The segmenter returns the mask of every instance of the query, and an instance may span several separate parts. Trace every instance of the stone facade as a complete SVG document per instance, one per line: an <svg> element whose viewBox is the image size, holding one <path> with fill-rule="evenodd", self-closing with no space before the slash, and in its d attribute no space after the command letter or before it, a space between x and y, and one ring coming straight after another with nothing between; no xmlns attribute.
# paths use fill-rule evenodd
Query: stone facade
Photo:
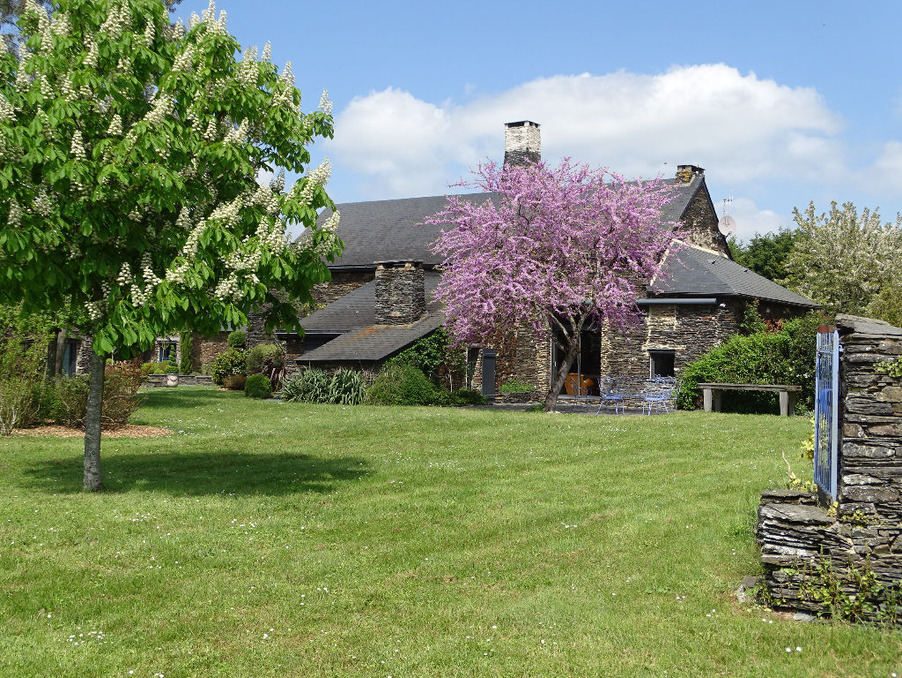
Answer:
<svg viewBox="0 0 902 678"><path fill-rule="evenodd" d="M602 334L602 375L644 379L650 377L650 351L673 351L675 376L679 377L685 366L736 333L742 306L742 302L732 302L728 304L683 305L665 304L649 306L645 317L636 328L627 331L607 330Z"/></svg>
<svg viewBox="0 0 902 678"><path fill-rule="evenodd" d="M697 246L729 257L730 253L726 238L719 230L717 216L706 185L692 199L684 212L682 223L686 233L687 241ZM690 165L679 165L676 176L677 180L687 183L691 182L694 176L704 176L704 169Z"/></svg>
<svg viewBox="0 0 902 678"><path fill-rule="evenodd" d="M870 602L876 607L862 617L902 618L902 439L902 379L875 370L875 365L892 361L902 355L902 330L881 322L846 316L837 317L842 352L840 364L839 483L835 512L816 505L815 494L763 492L758 521L758 536L765 570L764 583L776 606L816 613L829 612L824 602L814 595L837 582L846 598L860 595L858 580L863 572L873 573L877 585L895 593L895 602L887 602L892 592Z"/></svg>
<svg viewBox="0 0 902 678"><path fill-rule="evenodd" d="M378 262L376 270L375 303L375 324L380 325L404 325L413 323L423 318L426 313L425 282L425 273L421 262Z"/></svg>

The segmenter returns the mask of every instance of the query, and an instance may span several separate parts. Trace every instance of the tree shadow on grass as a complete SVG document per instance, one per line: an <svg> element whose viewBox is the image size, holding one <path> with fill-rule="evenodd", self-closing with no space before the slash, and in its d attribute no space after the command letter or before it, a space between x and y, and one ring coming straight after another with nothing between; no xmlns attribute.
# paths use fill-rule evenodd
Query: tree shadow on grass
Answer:
<svg viewBox="0 0 902 678"><path fill-rule="evenodd" d="M257 495L274 496L304 493L328 493L340 486L370 475L370 467L364 459L353 457L316 457L298 453L252 454L226 450L207 453L199 452L162 452L139 454L109 454L101 459L104 490L111 493L124 493L132 491L160 492L176 496L231 495ZM24 470L29 483L33 488L58 493L80 493L83 467L81 458L71 457L43 461Z"/></svg>

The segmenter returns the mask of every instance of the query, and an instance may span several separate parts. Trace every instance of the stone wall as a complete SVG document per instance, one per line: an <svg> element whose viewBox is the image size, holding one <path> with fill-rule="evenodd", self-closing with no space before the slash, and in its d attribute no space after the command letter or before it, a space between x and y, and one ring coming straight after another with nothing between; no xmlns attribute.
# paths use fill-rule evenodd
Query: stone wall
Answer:
<svg viewBox="0 0 902 678"><path fill-rule="evenodd" d="M875 365L892 361L902 354L902 330L878 321L841 315L836 319L842 348L840 363L840 434L837 502L833 508L817 507L815 495L764 492L759 510L758 540L761 545L765 587L778 606L802 611L828 612L822 601L815 600L812 591L825 591L832 581L839 583L846 597L859 595L857 580L863 571L874 573L878 585L895 591L901 603L902 567L902 379L875 370ZM863 615L874 617L888 614L886 609Z"/></svg>
<svg viewBox="0 0 902 678"><path fill-rule="evenodd" d="M636 328L624 331L611 328L605 330L602 335L602 347L601 372L605 375L644 379L650 376L649 350L673 350L675 374L678 378L686 365L695 360L737 332L742 306L741 302L732 302L722 306L718 304L702 305L675 305L671 304L653 305L647 307L647 315Z"/></svg>
<svg viewBox="0 0 902 678"><path fill-rule="evenodd" d="M421 262L379 262L376 269L375 304L375 323L379 325L404 325L413 323L421 319L426 314L425 275Z"/></svg>
<svg viewBox="0 0 902 678"><path fill-rule="evenodd" d="M715 212L706 186L703 186L695 196L685 210L682 222L688 233L687 240L694 245L719 253L725 256L730 256L729 249L725 236L719 232L718 219Z"/></svg>

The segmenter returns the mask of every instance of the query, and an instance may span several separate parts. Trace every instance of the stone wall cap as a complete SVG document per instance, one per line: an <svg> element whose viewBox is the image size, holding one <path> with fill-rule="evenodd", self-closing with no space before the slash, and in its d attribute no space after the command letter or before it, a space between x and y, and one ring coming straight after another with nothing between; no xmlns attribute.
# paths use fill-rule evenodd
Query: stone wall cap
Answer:
<svg viewBox="0 0 902 678"><path fill-rule="evenodd" d="M839 314L836 318L836 325L842 331L878 337L883 336L902 336L902 328L896 327L884 321L876 319L844 314Z"/></svg>

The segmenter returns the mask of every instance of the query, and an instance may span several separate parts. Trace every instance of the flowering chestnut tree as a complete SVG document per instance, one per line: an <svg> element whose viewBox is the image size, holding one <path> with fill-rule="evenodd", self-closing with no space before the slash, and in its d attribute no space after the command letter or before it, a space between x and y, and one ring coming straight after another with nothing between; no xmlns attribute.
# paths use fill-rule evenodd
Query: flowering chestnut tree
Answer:
<svg viewBox="0 0 902 678"><path fill-rule="evenodd" d="M636 304L648 279L662 275L662 257L678 235L673 224L661 223L661 209L671 198L669 187L659 180L630 182L604 169L594 170L566 159L556 168L543 163L500 167L491 163L479 167L474 180L460 185L478 188L491 194L484 200L450 195L446 208L428 219L427 224L449 225L434 245L434 251L443 257L443 275L435 296L445 304L446 325L458 343L487 345L511 328L530 328L538 338L552 337L564 354L544 401L545 411L551 411L580 348L580 334L583 329L622 328L635 324L642 315Z"/></svg>
<svg viewBox="0 0 902 678"><path fill-rule="evenodd" d="M0 53L0 303L22 302L26 310L62 310L80 318L78 328L92 339L94 351L85 446L84 488L100 490L100 415L105 357L144 351L161 332L188 327L210 334L227 324L244 325L249 312L266 304L269 326L298 326L297 304L311 302L311 286L329 278L325 262L339 253L341 245L333 233L338 217L317 227L317 210L332 204L324 189L329 163L305 174L310 157L307 147L317 137L332 137L331 105L324 94L319 110L304 114L289 63L281 74L270 60L270 48L245 50L226 32L224 11L217 16L213 2L200 18L193 14L188 26L171 24L168 9L160 0L58 0L51 15L30 0L19 16L20 51ZM299 224L306 228L302 242L289 242L287 224ZM285 171L303 175L289 190L284 187Z"/></svg>

